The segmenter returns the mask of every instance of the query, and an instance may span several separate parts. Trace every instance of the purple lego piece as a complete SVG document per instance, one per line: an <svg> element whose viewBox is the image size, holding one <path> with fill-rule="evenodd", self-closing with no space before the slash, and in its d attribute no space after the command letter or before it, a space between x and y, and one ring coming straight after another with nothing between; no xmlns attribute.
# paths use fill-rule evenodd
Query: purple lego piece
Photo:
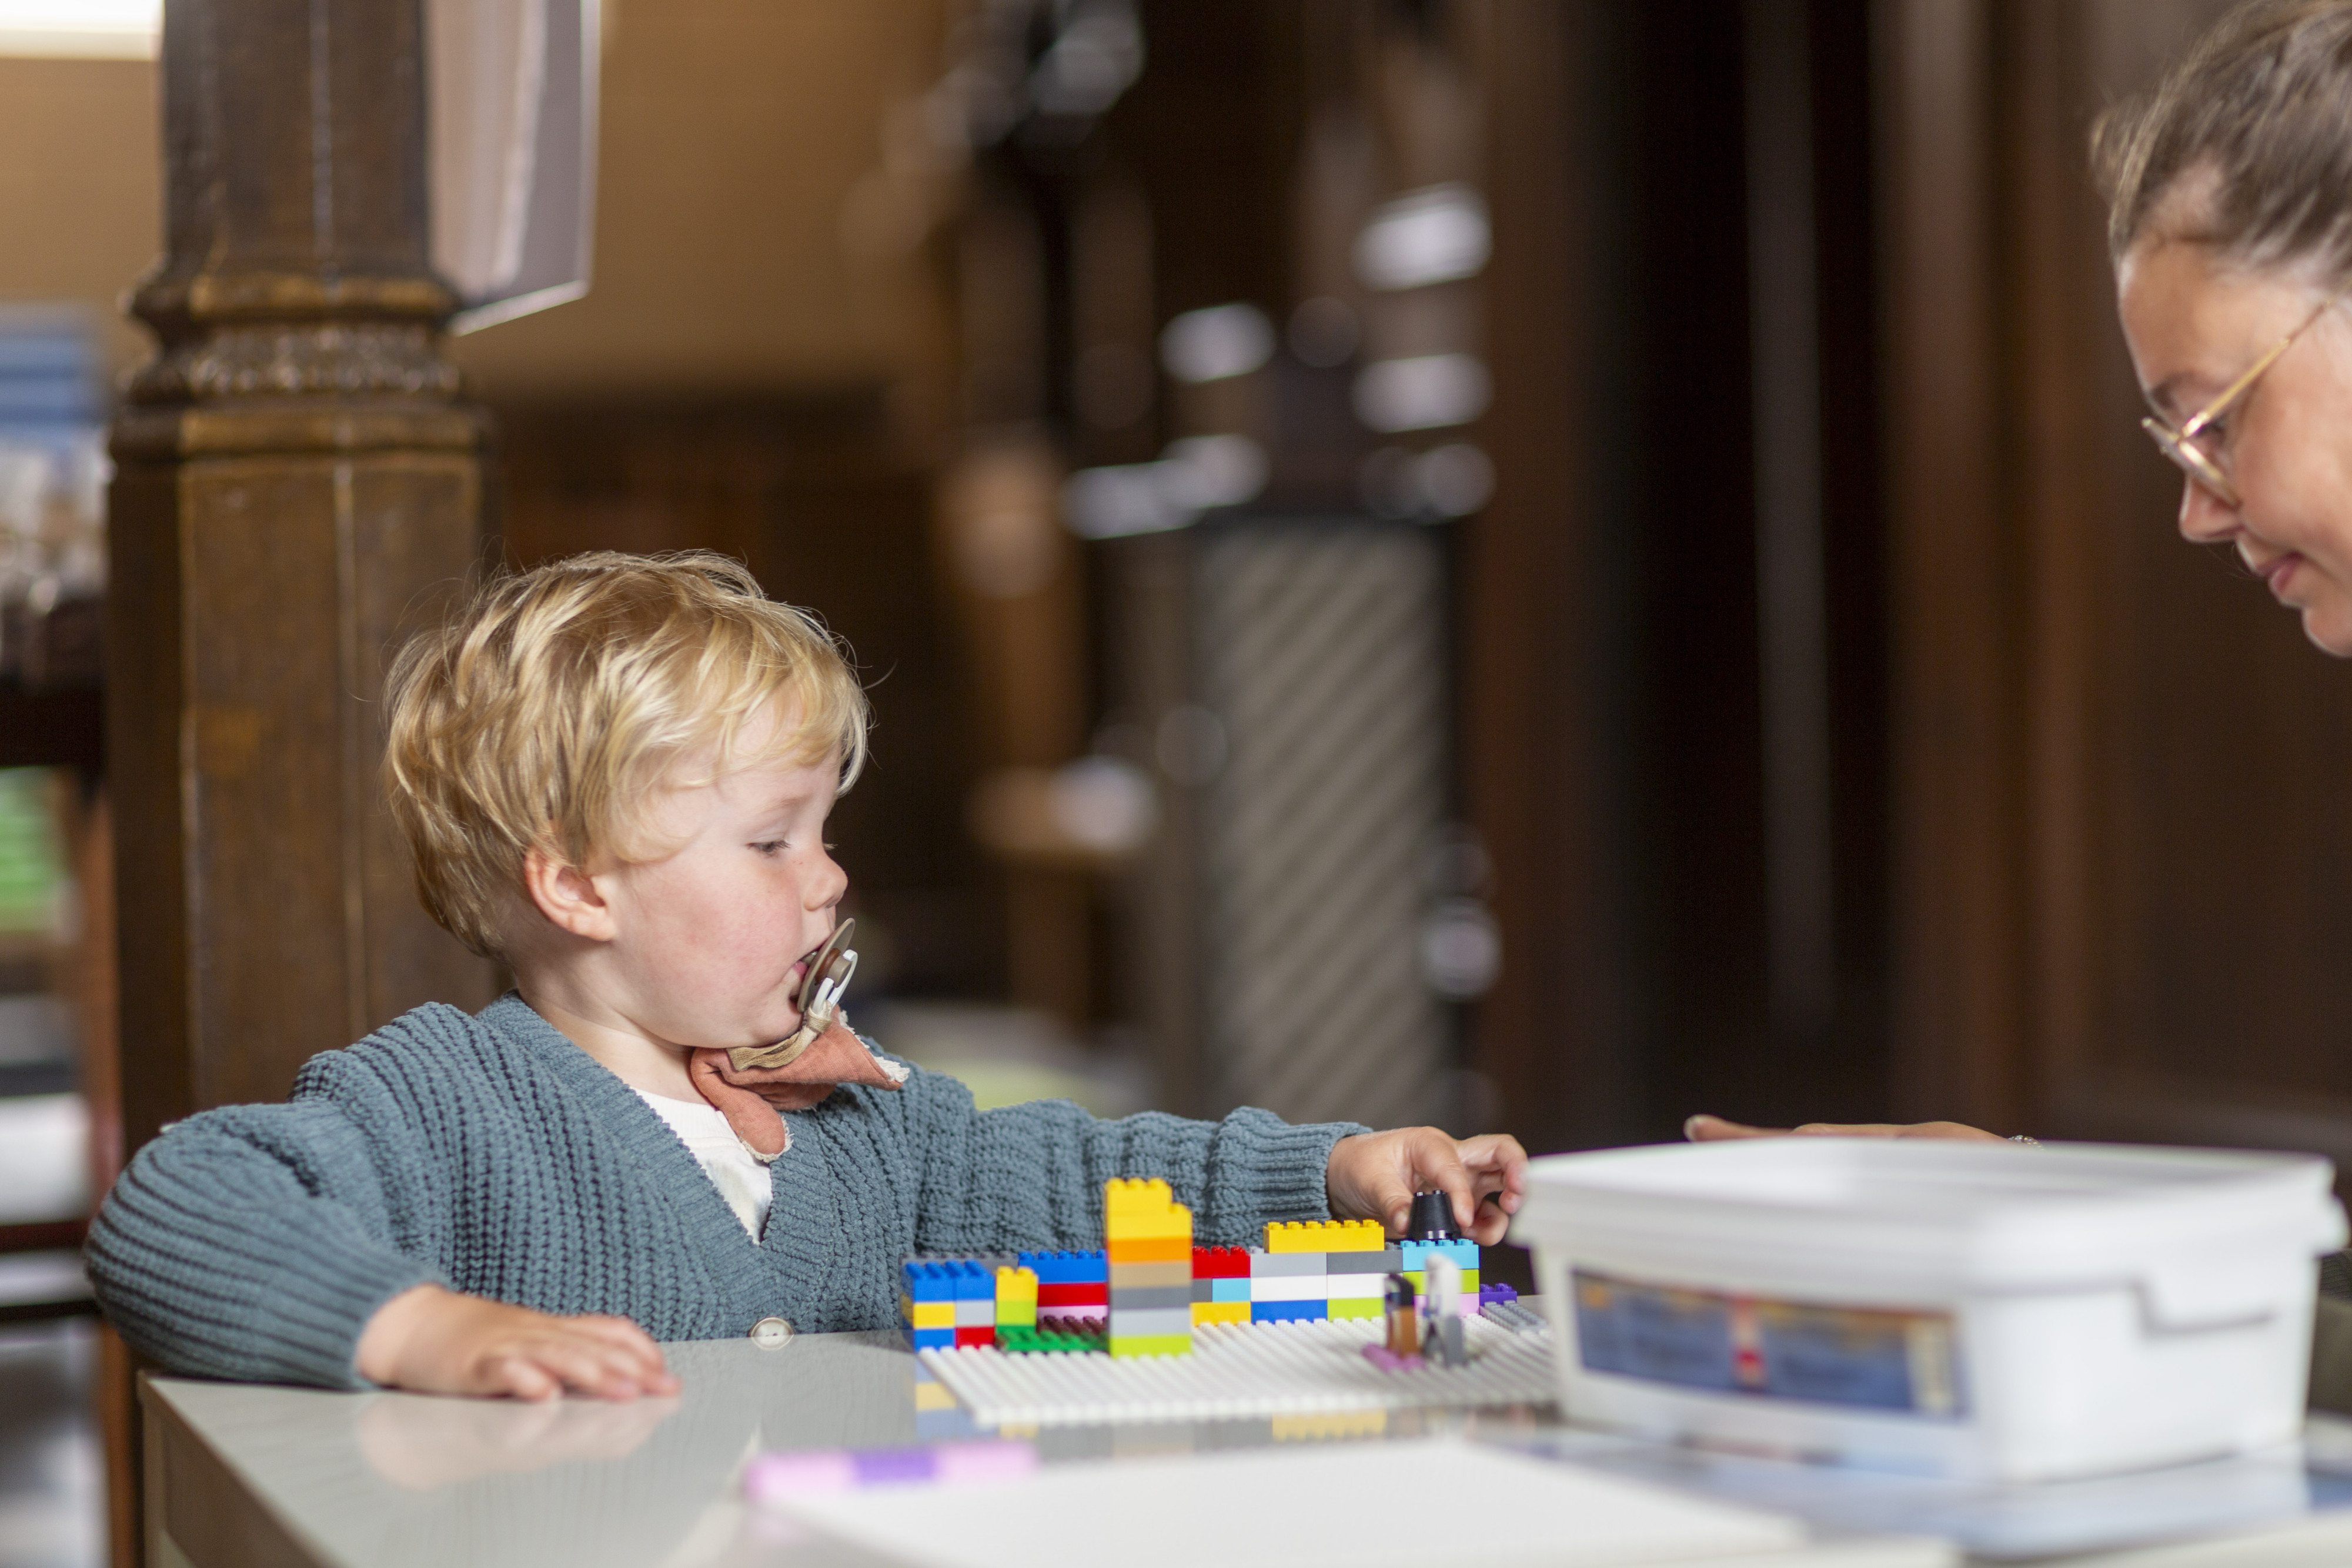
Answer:
<svg viewBox="0 0 2352 1568"><path fill-rule="evenodd" d="M862 1485L886 1485L933 1479L936 1465L933 1450L926 1448L862 1451L853 1457L858 1482Z"/></svg>
<svg viewBox="0 0 2352 1568"><path fill-rule="evenodd" d="M1507 1284L1481 1285L1478 1294L1478 1307L1482 1312L1486 1306L1498 1302L1517 1301L1517 1293L1514 1288Z"/></svg>
<svg viewBox="0 0 2352 1568"><path fill-rule="evenodd" d="M1401 1356L1378 1344L1367 1344L1362 1347L1362 1353L1367 1359L1386 1371L1394 1372L1419 1368L1426 1364L1419 1354Z"/></svg>

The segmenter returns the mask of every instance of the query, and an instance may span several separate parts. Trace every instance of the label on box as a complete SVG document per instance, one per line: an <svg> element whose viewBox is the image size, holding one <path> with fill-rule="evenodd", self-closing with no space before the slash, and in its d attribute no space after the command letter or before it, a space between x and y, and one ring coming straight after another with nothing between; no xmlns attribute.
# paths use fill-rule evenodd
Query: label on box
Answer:
<svg viewBox="0 0 2352 1568"><path fill-rule="evenodd" d="M1956 1327L1950 1312L1826 1305L1648 1284L1577 1270L1573 1281L1580 1359L1586 1370L1706 1390L1954 1419L1965 1415Z"/></svg>

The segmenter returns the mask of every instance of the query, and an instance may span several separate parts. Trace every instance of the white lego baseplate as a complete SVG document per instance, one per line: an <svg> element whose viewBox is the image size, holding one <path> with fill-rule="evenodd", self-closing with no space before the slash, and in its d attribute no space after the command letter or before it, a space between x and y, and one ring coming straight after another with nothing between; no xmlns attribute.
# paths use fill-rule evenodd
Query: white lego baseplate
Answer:
<svg viewBox="0 0 2352 1568"><path fill-rule="evenodd" d="M1549 1403L1557 1397L1549 1333L1512 1331L1479 1317L1464 1322L1470 1363L1461 1369L1428 1365L1389 1372L1363 1355L1362 1346L1382 1343L1385 1325L1372 1319L1198 1325L1192 1354L1118 1359L1098 1354L1009 1354L991 1346L922 1350L919 1358L983 1426L1055 1425L1214 1419L1349 1410Z"/></svg>

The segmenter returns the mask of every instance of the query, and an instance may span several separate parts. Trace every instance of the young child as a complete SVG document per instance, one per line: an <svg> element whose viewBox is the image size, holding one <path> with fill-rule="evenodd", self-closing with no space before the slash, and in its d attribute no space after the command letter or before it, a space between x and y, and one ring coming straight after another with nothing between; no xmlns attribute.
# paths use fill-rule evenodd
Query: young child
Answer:
<svg viewBox="0 0 2352 1568"><path fill-rule="evenodd" d="M545 1398L567 1390L618 1399L675 1389L655 1341L740 1336L772 1315L811 1332L895 1326L897 1268L908 1255L1099 1246L1101 1186L1109 1176L1163 1176L1192 1210L1202 1244L1247 1242L1265 1220L1373 1217L1401 1233L1415 1190L1445 1190L1465 1231L1493 1243L1519 1203L1526 1155L1512 1138L1286 1124L1257 1109L1203 1123L1153 1113L1103 1122L1062 1101L978 1112L961 1082L851 1051L837 1082L762 1092L785 1111L783 1134L754 1152L696 1086L693 1052L767 1047L798 1030L801 964L832 932L847 882L822 839L828 810L866 758L865 696L831 638L805 613L766 599L742 567L710 554L653 559L588 554L490 582L445 627L409 644L388 678L387 788L428 911L466 945L510 967L517 988L475 1016L432 1003L304 1066L288 1103L224 1107L178 1123L139 1152L92 1226L87 1266L104 1309L129 1342L170 1369L226 1378Z"/></svg>

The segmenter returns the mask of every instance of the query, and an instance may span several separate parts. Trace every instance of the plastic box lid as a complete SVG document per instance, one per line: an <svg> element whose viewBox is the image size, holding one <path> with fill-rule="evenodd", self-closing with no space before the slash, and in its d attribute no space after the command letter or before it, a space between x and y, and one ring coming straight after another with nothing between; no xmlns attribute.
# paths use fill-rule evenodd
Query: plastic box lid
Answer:
<svg viewBox="0 0 2352 1568"><path fill-rule="evenodd" d="M2144 1289L2152 1316L2169 1326L2189 1327L2275 1311L2282 1268L2299 1268L2346 1242L2345 1214L2332 1195L2333 1166L2316 1155L2078 1144L2031 1145L1939 1140L1791 1137L1692 1145L1654 1145L1542 1158L1532 1163L1528 1199L1512 1224L1512 1239L1571 1260L1647 1270L1656 1282L1701 1288L1801 1279L1816 1296L1934 1299L2135 1285Z"/></svg>

